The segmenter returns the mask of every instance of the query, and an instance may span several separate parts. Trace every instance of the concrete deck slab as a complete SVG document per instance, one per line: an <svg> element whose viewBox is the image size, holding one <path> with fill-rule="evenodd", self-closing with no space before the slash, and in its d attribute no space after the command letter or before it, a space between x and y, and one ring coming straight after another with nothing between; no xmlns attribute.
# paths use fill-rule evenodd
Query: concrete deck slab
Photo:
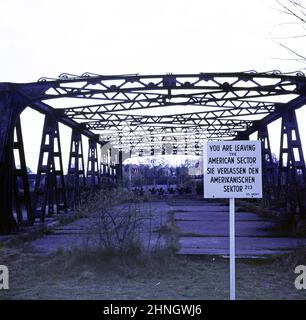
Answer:
<svg viewBox="0 0 306 320"><path fill-rule="evenodd" d="M185 199L175 199L171 205L163 201L152 202L151 205L150 215L144 224L143 230L139 231L143 242L146 243L150 242L149 247L153 247L158 245L163 246L165 242L158 231L160 226L166 224L171 230L171 222L169 227L167 221L170 219L169 210L174 214L174 222L179 231L179 238L178 243L180 247L177 254L206 255L215 255L228 256L229 250L229 214L227 205L214 202ZM238 257L262 257L289 252L300 247L306 247L306 238L286 238L274 237L270 229L275 224L271 221L251 212L236 212L236 252ZM34 250L48 254L59 249L71 249L76 247L81 248L91 236L90 226L95 222L90 218L83 218L64 225L59 225L56 221L50 220L54 225L51 231L30 243Z"/></svg>
<svg viewBox="0 0 306 320"><path fill-rule="evenodd" d="M222 236L229 237L229 225L228 221L212 220L208 221L177 221L176 224L179 229L183 235L187 233L188 234L192 234L196 236ZM261 221L260 222L254 221L236 221L236 236L243 236L258 237L267 236L271 233L265 229L273 227L273 223Z"/></svg>
<svg viewBox="0 0 306 320"><path fill-rule="evenodd" d="M229 215L224 213L223 211L204 211L201 210L197 211L191 211L179 212L175 212L175 220L194 221L208 221L221 220L228 221L229 217ZM253 213L245 212L237 212L236 215L236 221L267 221L267 219L265 219Z"/></svg>
<svg viewBox="0 0 306 320"><path fill-rule="evenodd" d="M34 250L48 254L56 251L59 249L64 249L64 250L84 247L85 245L96 246L96 238L92 233L91 228L96 222L97 217L94 215L88 218L82 218L65 225L61 225L57 226L44 236L30 242L30 244ZM165 242L165 239L161 238L157 231L161 225L165 225L168 220L169 205L164 202L154 202L145 206L147 210L150 206L151 210L147 211L148 216L143 217L143 227L137 231L145 247L155 248L159 246L163 246ZM120 213L120 209L124 210L123 206L121 205L116 207L118 208Z"/></svg>
<svg viewBox="0 0 306 320"><path fill-rule="evenodd" d="M180 254L203 255L217 255L228 256L229 252L229 209L227 205L200 201L198 201L198 206L193 200L193 205L189 206L187 201L180 201L178 206L173 202L174 217L176 225L179 231L179 244L180 248L177 253ZM273 237L271 230L276 225L273 221L259 216L251 212L236 212L236 255L239 257L262 257L285 253L300 247L306 247L306 238L287 238Z"/></svg>

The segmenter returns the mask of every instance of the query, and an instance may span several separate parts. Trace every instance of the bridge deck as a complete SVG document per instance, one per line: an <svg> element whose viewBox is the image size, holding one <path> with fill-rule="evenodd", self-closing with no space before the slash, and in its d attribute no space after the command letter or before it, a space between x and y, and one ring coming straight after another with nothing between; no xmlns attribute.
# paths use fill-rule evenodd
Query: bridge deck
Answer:
<svg viewBox="0 0 306 320"><path fill-rule="evenodd" d="M227 205L214 203L206 201L177 200L172 206L175 222L180 234L179 241L180 247L179 254L205 255L217 255L228 256L229 252L229 209ZM248 212L236 212L236 255L239 257L261 257L289 252L294 249L306 245L306 238L295 238L275 236L271 231L274 226L273 222L254 213Z"/></svg>
<svg viewBox="0 0 306 320"><path fill-rule="evenodd" d="M169 226L168 219L174 222L177 235L177 241L180 248L176 253L184 255L211 255L228 256L229 252L229 221L228 206L224 204L202 200L180 199L175 199L171 205L164 201L160 201L152 202L152 216L150 228L152 232L150 238L151 247L153 247L158 243L163 245L165 238L158 235L158 231L161 225L165 225ZM306 246L306 238L293 238L275 235L270 229L275 225L272 221L257 214L250 212L236 212L236 251L237 257L245 258L248 257L267 257L273 255L289 252L296 248ZM59 249L71 249L77 247L81 248L90 236L90 225L92 225L92 218L83 218L76 221L63 225L54 225L51 230L41 237L30 242L32 249L39 252L48 254ZM149 235L149 230L143 230L142 238L147 244ZM172 220L169 214L172 212Z"/></svg>

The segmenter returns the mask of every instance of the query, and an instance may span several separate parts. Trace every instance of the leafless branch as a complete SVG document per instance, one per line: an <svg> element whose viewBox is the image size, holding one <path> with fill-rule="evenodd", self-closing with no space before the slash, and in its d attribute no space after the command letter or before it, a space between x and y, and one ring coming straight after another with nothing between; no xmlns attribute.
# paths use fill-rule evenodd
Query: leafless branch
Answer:
<svg viewBox="0 0 306 320"><path fill-rule="evenodd" d="M302 22L302 23L306 23L305 14L305 13L302 6L299 6L297 10L297 12L295 12L288 6L282 2L278 0L276 0L276 1L282 9L283 13L288 14L296 18ZM296 1L291 0L287 1L294 7L297 8L297 6Z"/></svg>
<svg viewBox="0 0 306 320"><path fill-rule="evenodd" d="M289 21L282 23L282 25L289 24L293 24L301 26L304 30L306 27L306 9L304 5L298 0L275 0L275 2L279 7L274 9L286 15L292 17L295 21ZM285 36L273 37L271 40L275 43L288 51L294 58L287 59L277 58L278 60L297 61L301 63L306 64L306 56L296 51L290 46L284 44L282 40L291 39L301 39L306 37L306 34L299 32L300 34Z"/></svg>
<svg viewBox="0 0 306 320"><path fill-rule="evenodd" d="M273 40L276 43L282 47L286 49L291 53L300 58L306 62L306 57L298 53L292 49L285 45L277 41Z"/></svg>

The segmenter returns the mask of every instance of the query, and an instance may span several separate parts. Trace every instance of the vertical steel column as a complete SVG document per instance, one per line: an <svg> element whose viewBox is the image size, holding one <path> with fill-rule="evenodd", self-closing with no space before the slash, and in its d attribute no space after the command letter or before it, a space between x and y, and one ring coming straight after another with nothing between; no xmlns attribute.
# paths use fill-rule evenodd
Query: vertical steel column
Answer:
<svg viewBox="0 0 306 320"><path fill-rule="evenodd" d="M108 179L109 185L112 185L113 181L113 173L112 156L112 150L110 147L108 150Z"/></svg>
<svg viewBox="0 0 306 320"><path fill-rule="evenodd" d="M72 131L69 158L67 178L67 182L68 196L69 205L73 207L81 205L82 199L82 191L84 191L86 184L85 170L83 152L82 137L80 131L73 129Z"/></svg>
<svg viewBox="0 0 306 320"><path fill-rule="evenodd" d="M39 217L42 222L45 219L46 209L48 209L48 215L54 214L54 205L56 208L56 212L59 213L63 210L67 211L67 205L65 185L63 170L62 158L59 131L58 122L52 117L46 115L43 130L38 165L36 177L34 195L34 208L35 214Z"/></svg>
<svg viewBox="0 0 306 320"><path fill-rule="evenodd" d="M281 205L286 207L288 213L299 213L297 214L305 213L305 191L306 175L305 162L302 147L295 111L288 111L282 115L280 151L278 177L278 194Z"/></svg>
<svg viewBox="0 0 306 320"><path fill-rule="evenodd" d="M108 180L110 180L111 176L111 170L112 172L111 167L111 149L110 147L107 151L107 172Z"/></svg>
<svg viewBox="0 0 306 320"><path fill-rule="evenodd" d="M177 139L175 136L173 139L175 142L172 147L172 151L173 155L177 155L178 150Z"/></svg>
<svg viewBox="0 0 306 320"><path fill-rule="evenodd" d="M16 150L16 154L14 154L14 198L17 220L20 225L24 223L29 224L33 224L35 219L32 211L30 195L30 191L27 170L23 142L20 118L18 117L16 124L15 130L16 134L16 140L13 145L14 150ZM23 212L24 210L26 214L26 221L24 221ZM16 155L19 157L16 159Z"/></svg>
<svg viewBox="0 0 306 320"><path fill-rule="evenodd" d="M107 149L105 153L105 147L104 149L101 145L101 151L100 168L100 173L102 181L100 182L107 182L107 173L108 175L107 168L108 155L108 151Z"/></svg>
<svg viewBox="0 0 306 320"><path fill-rule="evenodd" d="M188 140L185 132L184 143L185 143L184 146L184 155L188 155Z"/></svg>
<svg viewBox="0 0 306 320"><path fill-rule="evenodd" d="M166 150L165 143L163 143L161 149L161 154L164 155L166 154ZM165 136L163 136L162 139L163 142L165 142Z"/></svg>
<svg viewBox="0 0 306 320"><path fill-rule="evenodd" d="M199 136L200 134L197 130L195 133L195 155L198 156L200 155L199 144L199 140L200 140Z"/></svg>
<svg viewBox="0 0 306 320"><path fill-rule="evenodd" d="M100 156L101 154L100 161L100 172L101 182L104 182L105 179L104 179L106 175L105 160L105 154L104 156L102 145L100 148Z"/></svg>
<svg viewBox="0 0 306 320"><path fill-rule="evenodd" d="M100 181L101 185L103 184L104 180L104 170L103 159L102 146L100 146L100 151L99 149L100 154L99 169Z"/></svg>
<svg viewBox="0 0 306 320"><path fill-rule="evenodd" d="M88 157L87 168L87 180L90 190L92 190L98 186L100 181L99 169L98 162L98 158L97 145L95 140L89 139Z"/></svg>
<svg viewBox="0 0 306 320"><path fill-rule="evenodd" d="M104 171L105 169L104 170L104 166L103 162L100 162L100 174L101 178L103 178L105 173Z"/></svg>
<svg viewBox="0 0 306 320"><path fill-rule="evenodd" d="M266 125L258 129L258 138L261 142L262 148L262 176L264 191L264 198L269 201L274 199L275 197L276 185L275 173L272 155L271 151L269 135L267 126Z"/></svg>
<svg viewBox="0 0 306 320"><path fill-rule="evenodd" d="M119 149L118 156L118 164L116 166L116 175L118 182L122 182L123 174L122 170L123 168L122 164L123 162L123 156L122 151L123 150Z"/></svg>
<svg viewBox="0 0 306 320"><path fill-rule="evenodd" d="M18 227L13 214L13 205L14 175L13 171L14 165L13 154L14 132L14 128L17 118L28 103L24 97L18 94L14 85L7 83L0 83L0 193L1 197L0 202L0 233L9 233L15 231Z"/></svg>
<svg viewBox="0 0 306 320"><path fill-rule="evenodd" d="M154 136L151 136L150 141L152 144L151 143L150 155L153 156L155 151L154 150ZM150 132L150 135L152 135L152 132Z"/></svg>
<svg viewBox="0 0 306 320"><path fill-rule="evenodd" d="M122 134L120 134L119 137L119 143L120 147L118 151L118 164L116 164L116 179L117 183L118 183L122 184L123 180L123 160L122 143Z"/></svg>

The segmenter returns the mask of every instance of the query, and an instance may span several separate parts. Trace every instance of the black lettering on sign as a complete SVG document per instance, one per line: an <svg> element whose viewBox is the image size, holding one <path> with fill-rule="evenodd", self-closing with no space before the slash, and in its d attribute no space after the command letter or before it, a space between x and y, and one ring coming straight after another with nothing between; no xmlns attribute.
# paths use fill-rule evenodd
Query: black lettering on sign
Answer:
<svg viewBox="0 0 306 320"><path fill-rule="evenodd" d="M209 148L210 146L210 151L220 151L220 145L210 145Z"/></svg>
<svg viewBox="0 0 306 320"><path fill-rule="evenodd" d="M214 173L214 168L209 168L211 167L207 168L207 174L214 174L215 172Z"/></svg>
<svg viewBox="0 0 306 320"><path fill-rule="evenodd" d="M237 186L230 186L226 185L222 188L224 188L224 192L241 192L243 191L243 187L241 186L235 185Z"/></svg>
<svg viewBox="0 0 306 320"><path fill-rule="evenodd" d="M237 164L256 164L256 157L237 157Z"/></svg>
<svg viewBox="0 0 306 320"><path fill-rule="evenodd" d="M226 151L231 152L232 150L232 145L225 145L227 144L223 145L222 150L222 151Z"/></svg>
<svg viewBox="0 0 306 320"><path fill-rule="evenodd" d="M258 174L259 173L259 169L257 168L249 168L249 174Z"/></svg>
<svg viewBox="0 0 306 320"><path fill-rule="evenodd" d="M241 144L237 144L236 146L235 144L235 151L255 151L256 149L255 144L248 144L244 145L246 144L239 145Z"/></svg>
<svg viewBox="0 0 306 320"><path fill-rule="evenodd" d="M208 160L208 164L234 164L234 159L235 161L234 157L209 157Z"/></svg>

